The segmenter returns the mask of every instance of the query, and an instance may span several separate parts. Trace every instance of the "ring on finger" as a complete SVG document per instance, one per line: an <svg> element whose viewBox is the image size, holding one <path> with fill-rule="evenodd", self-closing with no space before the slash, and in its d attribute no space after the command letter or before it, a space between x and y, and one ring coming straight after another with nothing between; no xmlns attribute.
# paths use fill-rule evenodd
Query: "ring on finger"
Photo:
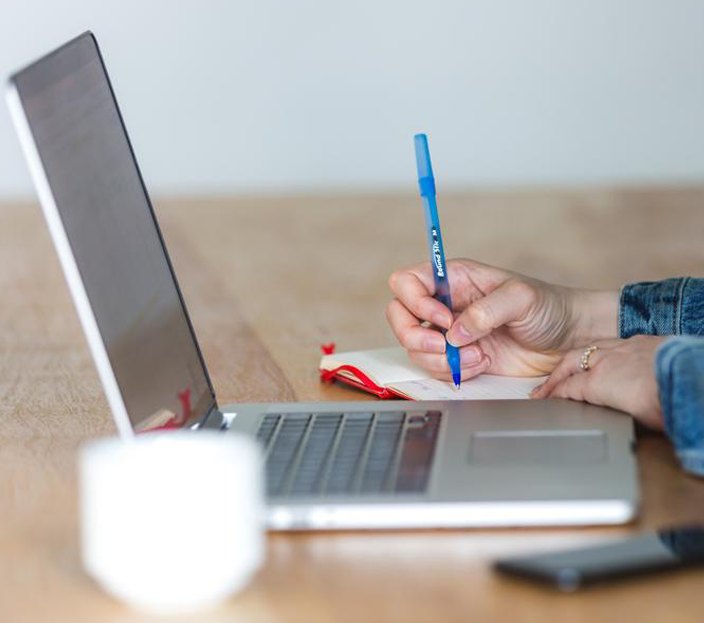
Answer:
<svg viewBox="0 0 704 623"><path fill-rule="evenodd" d="M588 371L590 368L590 358L599 348L595 345L590 345L585 349L581 355L580 362L580 369L583 371Z"/></svg>

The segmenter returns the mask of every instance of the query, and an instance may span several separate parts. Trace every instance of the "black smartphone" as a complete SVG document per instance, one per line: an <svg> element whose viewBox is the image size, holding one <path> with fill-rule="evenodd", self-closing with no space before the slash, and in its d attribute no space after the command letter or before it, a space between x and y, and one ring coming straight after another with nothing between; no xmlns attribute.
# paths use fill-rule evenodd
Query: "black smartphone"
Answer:
<svg viewBox="0 0 704 623"><path fill-rule="evenodd" d="M500 560L495 563L495 569L504 573L550 584L563 591L570 592L588 584L635 575L677 569L704 563L704 525L690 525L655 531L598 546Z"/></svg>

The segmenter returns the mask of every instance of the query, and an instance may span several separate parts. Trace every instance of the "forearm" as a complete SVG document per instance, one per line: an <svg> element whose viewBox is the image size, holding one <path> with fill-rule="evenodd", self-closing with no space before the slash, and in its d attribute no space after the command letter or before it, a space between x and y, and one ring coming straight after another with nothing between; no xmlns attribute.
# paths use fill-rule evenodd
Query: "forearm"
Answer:
<svg viewBox="0 0 704 623"><path fill-rule="evenodd" d="M571 346L577 347L589 344L595 341L614 338L618 337L619 297L619 291L573 290L572 302L574 315L577 319Z"/></svg>
<svg viewBox="0 0 704 623"><path fill-rule="evenodd" d="M704 335L704 279L685 277L653 282L640 282L625 285L620 291L598 290L571 290L571 314L575 321L570 346L577 347L602 339L627 338L637 335Z"/></svg>
<svg viewBox="0 0 704 623"><path fill-rule="evenodd" d="M655 353L654 363L664 421L665 429L673 444L678 457L684 469L699 476L704 476L704 337L682 337L671 338L663 343Z"/></svg>

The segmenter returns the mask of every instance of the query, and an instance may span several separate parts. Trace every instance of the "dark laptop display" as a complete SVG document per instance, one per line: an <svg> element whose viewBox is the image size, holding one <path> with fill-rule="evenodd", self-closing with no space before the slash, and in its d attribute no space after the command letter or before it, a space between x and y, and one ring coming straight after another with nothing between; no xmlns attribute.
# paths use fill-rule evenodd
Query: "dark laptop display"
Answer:
<svg viewBox="0 0 704 623"><path fill-rule="evenodd" d="M79 271L131 423L137 431L146 427L182 424L188 419L204 415L215 402L212 389L139 171L96 42L88 32L58 50L50 56L14 75L11 79L20 98Z"/></svg>

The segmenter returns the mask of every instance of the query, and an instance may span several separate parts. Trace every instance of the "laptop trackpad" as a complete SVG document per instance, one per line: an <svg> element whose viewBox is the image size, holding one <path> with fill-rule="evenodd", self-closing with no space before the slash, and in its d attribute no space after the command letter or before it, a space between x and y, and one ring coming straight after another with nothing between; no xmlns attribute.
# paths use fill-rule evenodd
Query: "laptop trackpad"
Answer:
<svg viewBox="0 0 704 623"><path fill-rule="evenodd" d="M485 465L503 464L550 465L560 464L565 465L579 465L603 463L607 457L607 445L605 433L600 430L510 430L506 431L480 431L473 433L470 442L469 463Z"/></svg>

